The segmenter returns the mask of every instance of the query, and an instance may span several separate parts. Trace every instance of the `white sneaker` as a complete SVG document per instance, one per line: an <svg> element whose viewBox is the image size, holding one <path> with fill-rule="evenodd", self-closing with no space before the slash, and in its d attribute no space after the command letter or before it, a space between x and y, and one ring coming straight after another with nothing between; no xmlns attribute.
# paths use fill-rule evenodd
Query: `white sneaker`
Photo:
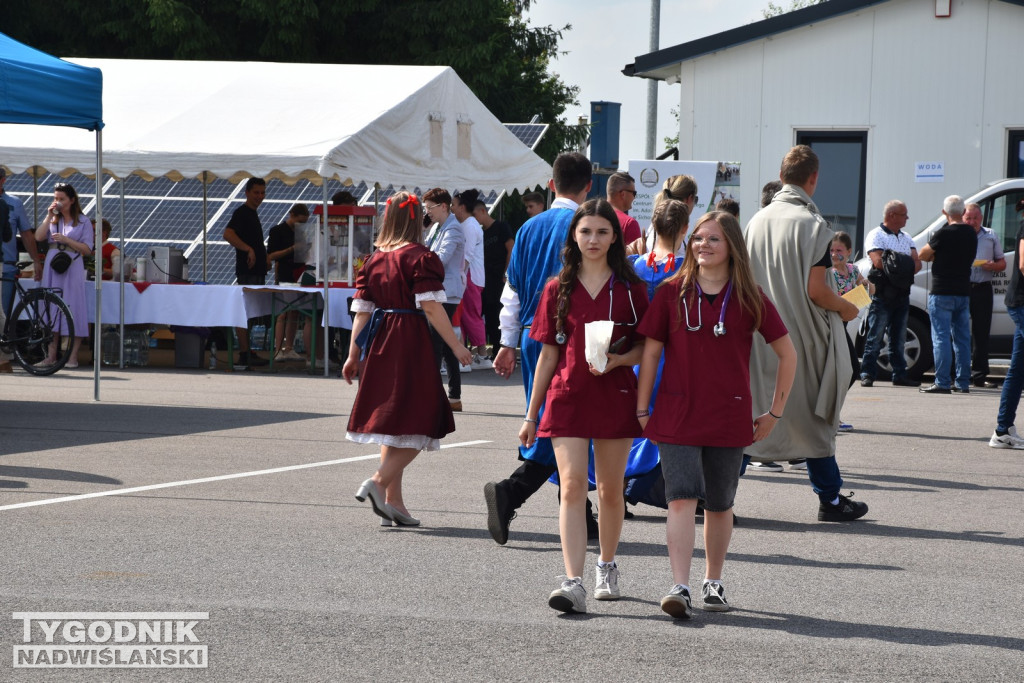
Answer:
<svg viewBox="0 0 1024 683"><path fill-rule="evenodd" d="M1021 438L1018 433L1015 426L1011 425L1008 429L1008 434L1014 439L1018 441L1024 442L1024 438Z"/></svg>
<svg viewBox="0 0 1024 683"><path fill-rule="evenodd" d="M604 566L598 565L596 568L596 584L594 596L597 600L618 600L621 596L618 584L619 572L616 563L612 563Z"/></svg>
<svg viewBox="0 0 1024 683"><path fill-rule="evenodd" d="M783 466L775 462L751 462L746 469L756 471L762 471L781 472L784 470Z"/></svg>
<svg viewBox="0 0 1024 683"><path fill-rule="evenodd" d="M490 359L479 355L474 355L472 363L472 369L477 370L489 369L493 368L493 364Z"/></svg>
<svg viewBox="0 0 1024 683"><path fill-rule="evenodd" d="M472 365L461 365L460 363L460 372L463 373L468 373L472 371L473 367Z"/></svg>
<svg viewBox="0 0 1024 683"><path fill-rule="evenodd" d="M440 371L441 375L447 375L447 369L446 364L442 363Z"/></svg>
<svg viewBox="0 0 1024 683"><path fill-rule="evenodd" d="M989 446L994 448L1024 450L1024 440L1014 436L1011 431L1006 434L1001 436L993 432L989 442Z"/></svg>
<svg viewBox="0 0 1024 683"><path fill-rule="evenodd" d="M552 608L565 613L586 613L586 592L580 576L563 581L561 587L550 594L548 604Z"/></svg>

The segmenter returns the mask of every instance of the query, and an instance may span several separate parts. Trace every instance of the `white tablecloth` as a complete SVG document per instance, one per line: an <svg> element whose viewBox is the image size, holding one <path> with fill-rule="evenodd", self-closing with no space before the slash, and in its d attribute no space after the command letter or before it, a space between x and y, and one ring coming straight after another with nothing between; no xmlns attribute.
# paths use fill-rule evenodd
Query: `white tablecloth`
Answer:
<svg viewBox="0 0 1024 683"><path fill-rule="evenodd" d="M182 285L150 284L140 293L132 283L124 283L124 324L161 324L200 327L214 327L218 326L245 327L248 319L270 314L273 293L294 300L304 293L318 296L322 308L322 288L308 287L213 285ZM346 300L356 292L350 288L330 288L329 326L350 329L352 325ZM102 287L102 323L117 324L120 320L120 282L104 281ZM88 281L86 299L89 312L89 322L95 322L95 297L94 282ZM21 282L27 289L38 285L30 280Z"/></svg>
<svg viewBox="0 0 1024 683"><path fill-rule="evenodd" d="M270 314L272 306L275 312L281 312L282 302L291 303L303 296L316 295L319 309L323 309L323 287L297 287L277 285L246 285L241 287L243 291L243 301L246 313L251 318ZM352 329L352 322L347 299L355 294L355 288L328 288L329 302L329 326ZM302 307L308 309L311 304L303 302ZM273 297L277 297L277 304L272 301Z"/></svg>

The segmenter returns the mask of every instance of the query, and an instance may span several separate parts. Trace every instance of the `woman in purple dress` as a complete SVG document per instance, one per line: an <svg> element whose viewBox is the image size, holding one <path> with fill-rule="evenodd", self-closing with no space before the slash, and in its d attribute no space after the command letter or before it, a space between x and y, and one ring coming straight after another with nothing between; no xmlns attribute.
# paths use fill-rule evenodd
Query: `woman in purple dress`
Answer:
<svg viewBox="0 0 1024 683"><path fill-rule="evenodd" d="M53 201L35 235L37 241L48 241L48 246L41 286L62 289L61 296L71 311L75 331L81 334L74 337L70 359L65 367L74 368L78 366L78 355L82 340L89 330L86 294L86 272L83 258L93 254L94 240L94 228L89 218L83 213L77 193L71 185L62 183L55 186ZM67 253L72 259L70 266L62 273L55 272L51 264L55 256L61 252ZM44 366L56 364L60 340L56 339L49 348L47 357L38 364ZM58 330L62 336L69 332L66 321L58 315Z"/></svg>

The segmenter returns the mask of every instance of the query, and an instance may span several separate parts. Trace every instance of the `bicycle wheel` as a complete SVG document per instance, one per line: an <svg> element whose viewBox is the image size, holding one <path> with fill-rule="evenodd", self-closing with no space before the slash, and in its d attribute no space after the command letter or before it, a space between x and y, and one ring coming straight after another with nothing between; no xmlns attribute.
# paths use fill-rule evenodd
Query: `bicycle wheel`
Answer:
<svg viewBox="0 0 1024 683"><path fill-rule="evenodd" d="M69 359L73 348L74 332L74 323L70 312L64 301L53 292L44 292L28 296L19 302L12 312L12 321L11 350L18 363L29 373L40 376L50 375L62 369ZM52 365L42 366L36 365L46 358L51 343L60 341L60 328L63 321L68 331L57 353L57 362Z"/></svg>

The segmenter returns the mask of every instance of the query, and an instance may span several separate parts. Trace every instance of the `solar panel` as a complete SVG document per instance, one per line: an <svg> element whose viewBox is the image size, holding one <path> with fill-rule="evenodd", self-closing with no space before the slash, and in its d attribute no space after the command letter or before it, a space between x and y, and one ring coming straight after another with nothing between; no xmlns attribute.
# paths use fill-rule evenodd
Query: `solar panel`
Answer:
<svg viewBox="0 0 1024 683"><path fill-rule="evenodd" d="M518 124L520 123L506 123L505 126L511 132L524 144L532 150L537 148L536 147L548 129L548 124L532 123Z"/></svg>
<svg viewBox="0 0 1024 683"><path fill-rule="evenodd" d="M234 284L236 280L235 275L235 248L225 242L210 242L207 246L207 276L205 282L212 284ZM203 282L203 255L202 244L197 245L169 245L182 248L188 264L189 274L189 279L194 282Z"/></svg>

